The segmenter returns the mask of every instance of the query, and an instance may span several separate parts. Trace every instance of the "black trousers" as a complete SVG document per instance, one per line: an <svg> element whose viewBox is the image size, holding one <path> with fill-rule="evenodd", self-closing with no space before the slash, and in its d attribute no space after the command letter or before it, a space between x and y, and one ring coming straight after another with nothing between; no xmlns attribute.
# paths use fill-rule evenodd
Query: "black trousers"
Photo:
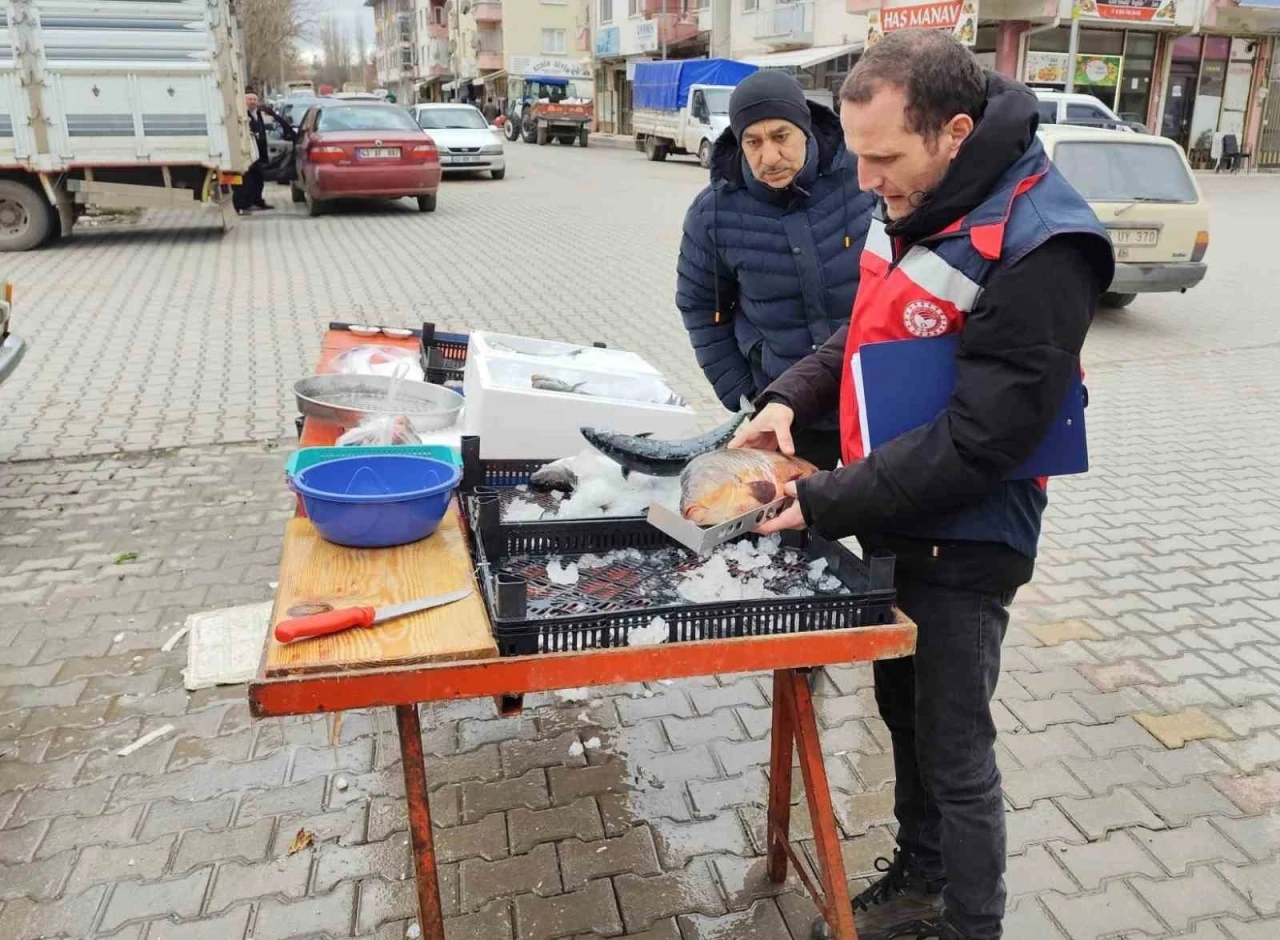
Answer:
<svg viewBox="0 0 1280 940"><path fill-rule="evenodd" d="M233 188L233 206L238 210L243 210L258 205L263 202L263 194L265 182L261 162L255 162L243 176L243 181L240 185Z"/></svg>
<svg viewBox="0 0 1280 940"><path fill-rule="evenodd" d="M899 605L919 626L915 656L874 663L875 692L880 712L891 734L896 778L895 801L899 846L916 858L920 872L930 877L945 875L944 904L963 933L984 940L999 940L1005 908L1006 834L1001 782L994 751L996 733L990 706L1000 672L1001 646L1008 624L1013 591L988 592L945 587L899 576L897 585Z"/></svg>

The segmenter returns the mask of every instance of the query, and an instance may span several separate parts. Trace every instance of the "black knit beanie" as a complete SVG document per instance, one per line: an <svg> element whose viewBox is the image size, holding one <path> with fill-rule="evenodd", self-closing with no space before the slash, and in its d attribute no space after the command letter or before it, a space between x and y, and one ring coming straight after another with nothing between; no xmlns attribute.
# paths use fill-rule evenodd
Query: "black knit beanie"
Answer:
<svg viewBox="0 0 1280 940"><path fill-rule="evenodd" d="M773 70L761 70L751 74L734 89L729 102L730 123L735 137L740 141L745 130L757 121L775 119L786 120L801 128L806 135L811 133L811 115L803 90L795 78L784 72Z"/></svg>

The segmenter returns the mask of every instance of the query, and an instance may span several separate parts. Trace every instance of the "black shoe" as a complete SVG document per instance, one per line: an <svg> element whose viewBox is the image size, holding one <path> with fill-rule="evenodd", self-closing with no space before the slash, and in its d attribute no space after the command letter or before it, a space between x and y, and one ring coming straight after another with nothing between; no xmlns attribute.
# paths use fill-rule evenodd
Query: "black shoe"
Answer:
<svg viewBox="0 0 1280 940"><path fill-rule="evenodd" d="M263 202L253 204L253 208L260 210L270 210L274 209L274 206Z"/></svg>
<svg viewBox="0 0 1280 940"><path fill-rule="evenodd" d="M924 922L931 918L941 918L943 910L942 890L946 883L944 876L930 880L911 870L911 858L905 853L895 849L893 861L880 856L875 861L875 868L885 874L851 901L859 940L889 940L894 929L904 924ZM832 935L824 919L818 918L814 923L811 934L812 940L828 940Z"/></svg>
<svg viewBox="0 0 1280 940"><path fill-rule="evenodd" d="M945 916L931 918L925 918L900 925L885 936L886 940L896 940L896 938L915 940L976 940L968 935L964 934Z"/></svg>

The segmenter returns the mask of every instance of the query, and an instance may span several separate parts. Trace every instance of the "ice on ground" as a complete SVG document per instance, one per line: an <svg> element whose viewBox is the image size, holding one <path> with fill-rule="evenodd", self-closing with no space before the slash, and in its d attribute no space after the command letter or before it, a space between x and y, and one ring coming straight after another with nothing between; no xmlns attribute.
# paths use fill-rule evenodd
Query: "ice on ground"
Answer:
<svg viewBox="0 0 1280 940"><path fill-rule="evenodd" d="M759 553L771 558L777 555L781 549L781 536L777 533L766 536L758 537L756 541L756 548Z"/></svg>
<svg viewBox="0 0 1280 940"><path fill-rule="evenodd" d="M657 645L666 641L669 636L669 628L667 623L661 616L655 616L646 626L629 629L628 638L628 645L635 646L642 646Z"/></svg>
<svg viewBox="0 0 1280 940"><path fill-rule="evenodd" d="M827 568L828 563L826 558L824 557L816 560L809 564L807 577L810 582L817 584L822 578Z"/></svg>
<svg viewBox="0 0 1280 940"><path fill-rule="evenodd" d="M589 697L589 691L585 688L571 688L565 689L557 690L556 694L560 701L568 703L579 703L587 701Z"/></svg>
<svg viewBox="0 0 1280 940"><path fill-rule="evenodd" d="M579 570L577 564L570 562L563 565L559 557L551 557L547 563L547 577L552 583L562 585L572 585L577 583L579 579Z"/></svg>
<svg viewBox="0 0 1280 940"><path fill-rule="evenodd" d="M604 567L608 564L606 558L592 554L584 554L577 559L577 564L580 571L585 570L592 570Z"/></svg>
<svg viewBox="0 0 1280 940"><path fill-rule="evenodd" d="M818 589L825 591L834 591L840 589L843 585L839 578L833 575L829 575L818 582Z"/></svg>
<svg viewBox="0 0 1280 940"><path fill-rule="evenodd" d="M585 749L583 743L579 741L574 741L569 748L569 752L570 756L575 757L581 756L584 752Z"/></svg>
<svg viewBox="0 0 1280 940"><path fill-rule="evenodd" d="M502 522L517 522L534 521L542 519L545 514L545 510L535 502L523 499L515 499L506 504L502 511Z"/></svg>
<svg viewBox="0 0 1280 940"><path fill-rule="evenodd" d="M788 565L794 565L798 563L800 559L799 554L793 550L788 550L783 553L783 562Z"/></svg>
<svg viewBox="0 0 1280 940"><path fill-rule="evenodd" d="M601 740L597 737L592 737L585 742L584 746L586 750L593 750L601 748Z"/></svg>
<svg viewBox="0 0 1280 940"><path fill-rule="evenodd" d="M738 568L743 571L751 571L770 566L772 562L772 555L761 550L749 539L745 539L733 543L721 551L727 560L735 562Z"/></svg>

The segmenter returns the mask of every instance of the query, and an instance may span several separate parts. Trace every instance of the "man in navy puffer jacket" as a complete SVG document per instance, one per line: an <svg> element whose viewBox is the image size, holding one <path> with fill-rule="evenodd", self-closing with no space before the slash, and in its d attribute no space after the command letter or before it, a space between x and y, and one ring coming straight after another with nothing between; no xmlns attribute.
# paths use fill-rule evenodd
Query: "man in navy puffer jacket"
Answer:
<svg viewBox="0 0 1280 940"><path fill-rule="evenodd" d="M759 71L738 84L730 98L730 128L718 139L712 159L711 184L698 195L686 215L678 267L677 301L698 362L724 406L737 412L742 396L752 400L796 361L808 356L848 322L859 281L859 261L875 197L858 189L855 161L844 147L842 129L833 111L807 100L797 80L779 71ZM835 412L795 440L799 452L824 468L834 467L839 451Z"/></svg>

